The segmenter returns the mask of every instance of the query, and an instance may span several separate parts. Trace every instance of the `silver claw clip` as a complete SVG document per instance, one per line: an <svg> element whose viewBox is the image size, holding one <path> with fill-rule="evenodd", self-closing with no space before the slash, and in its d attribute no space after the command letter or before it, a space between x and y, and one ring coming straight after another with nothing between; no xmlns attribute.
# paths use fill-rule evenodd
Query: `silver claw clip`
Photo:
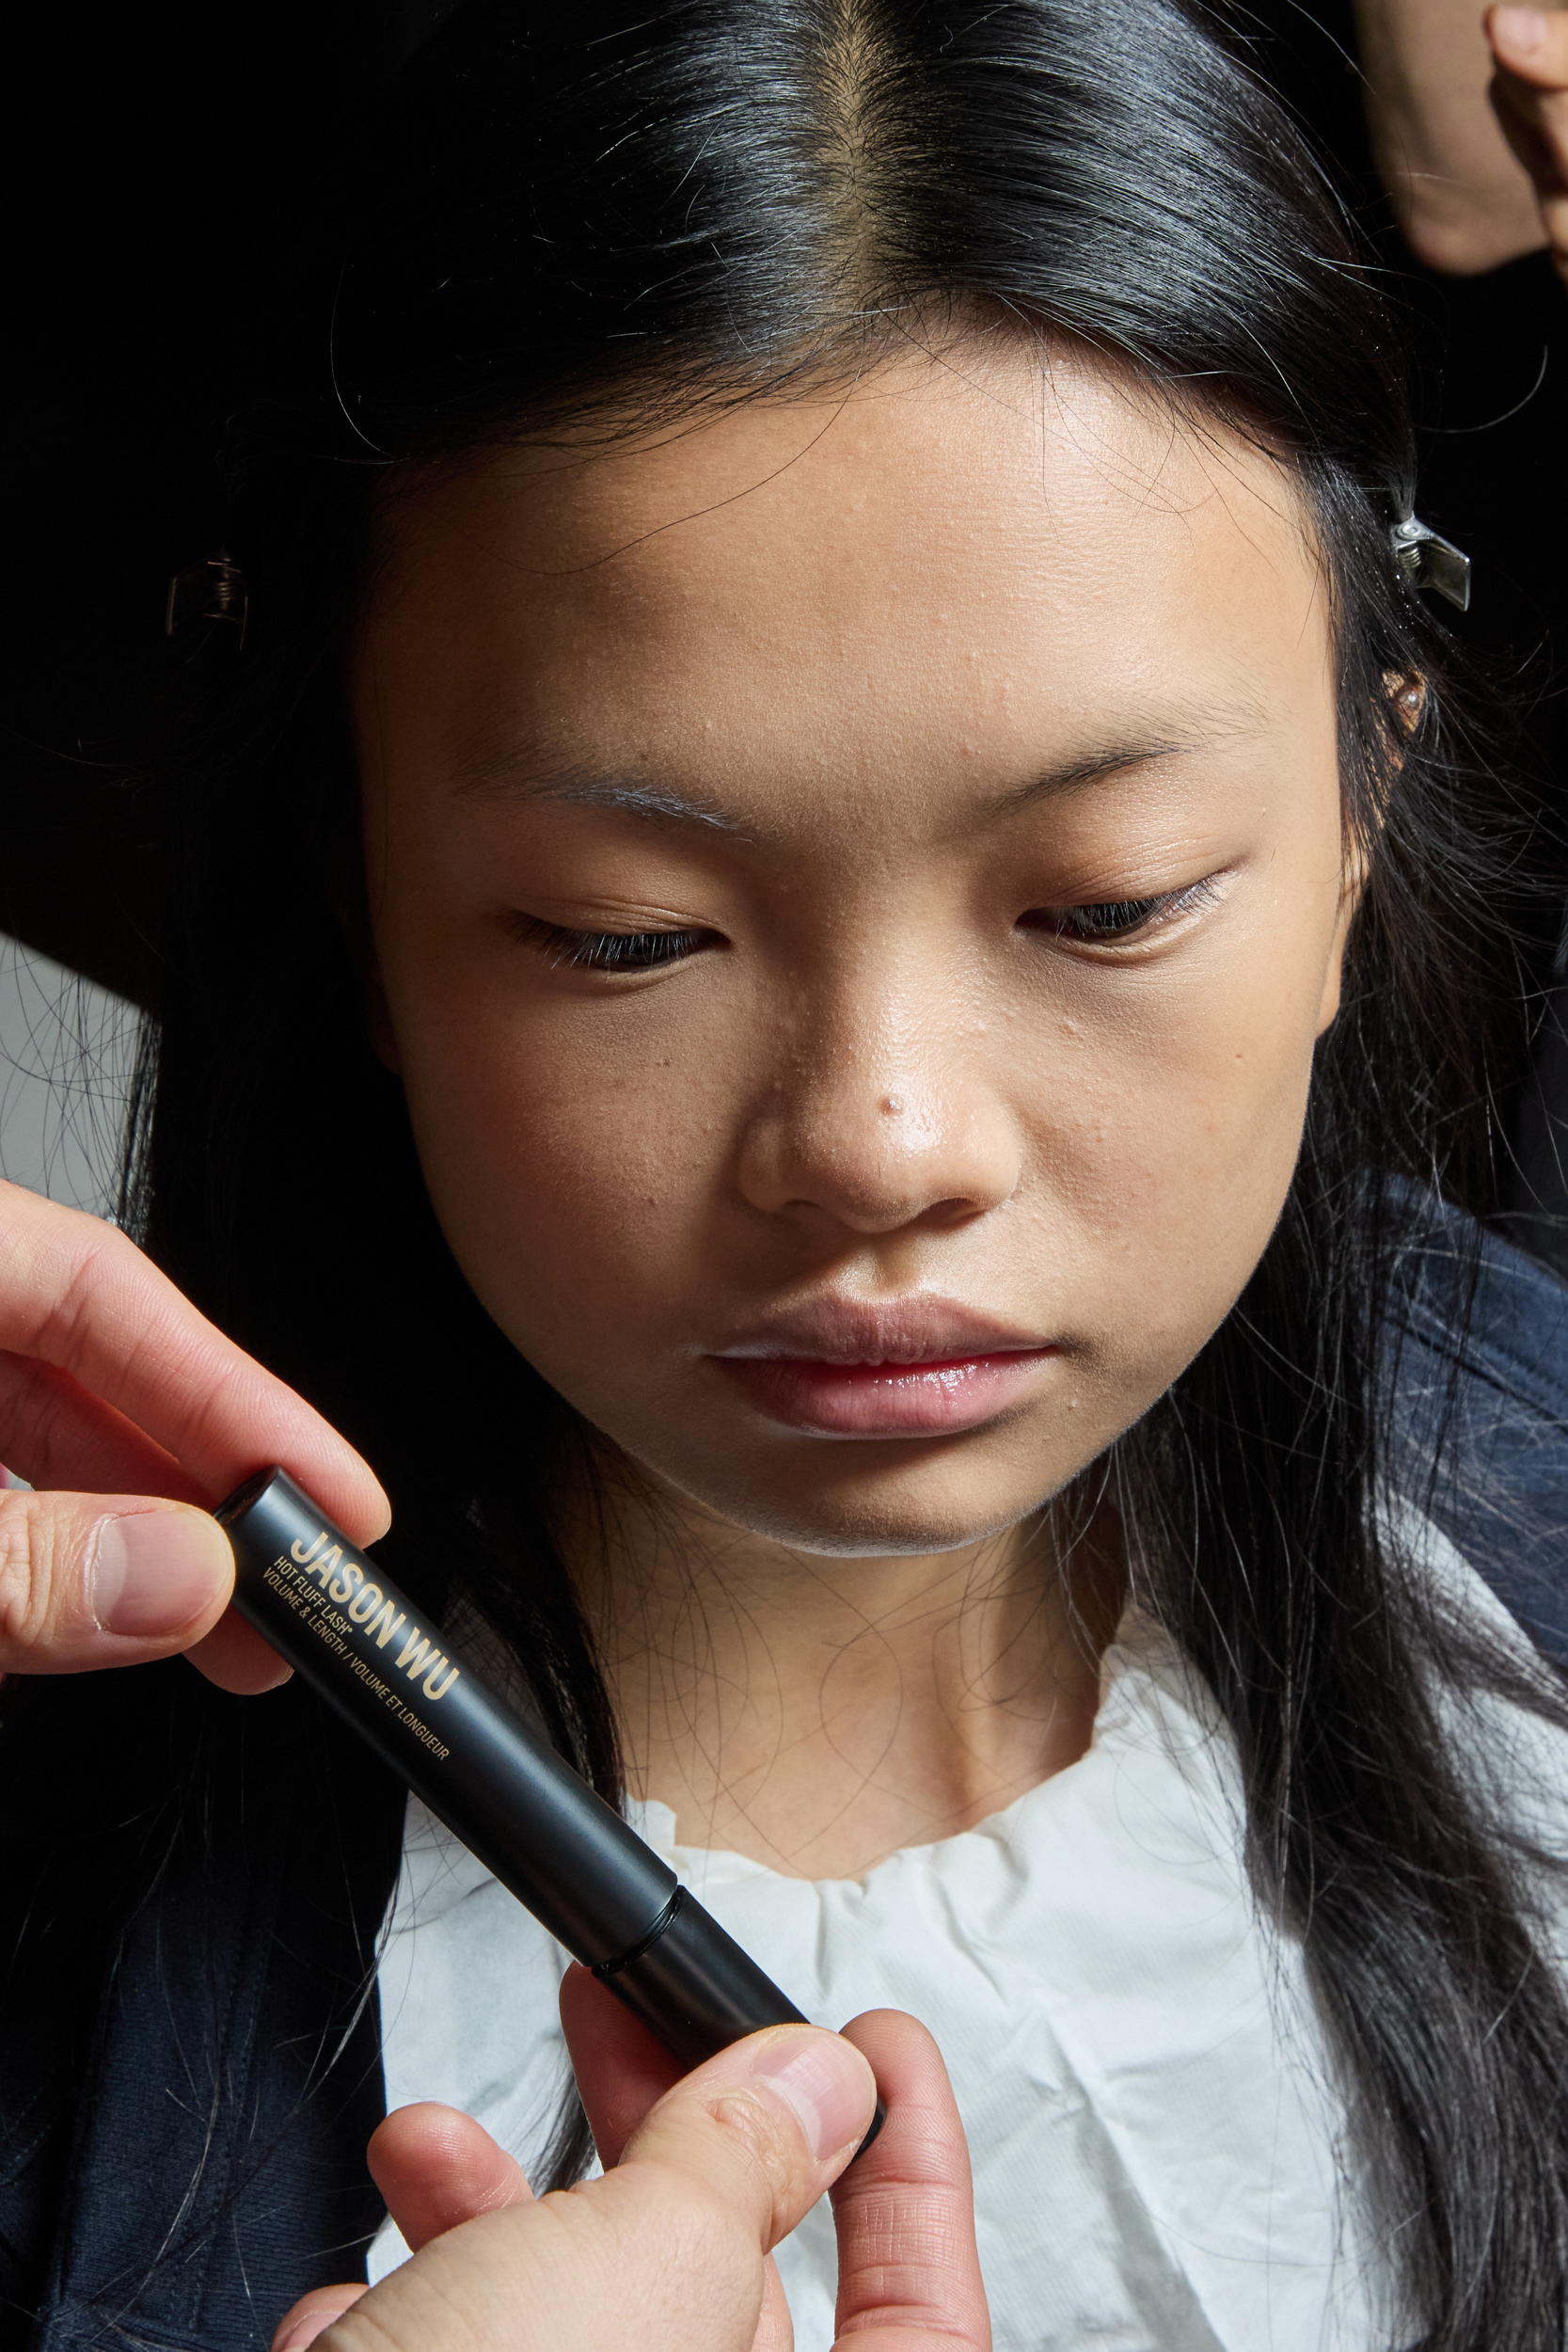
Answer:
<svg viewBox="0 0 1568 2352"><path fill-rule="evenodd" d="M1463 612L1469 608L1472 565L1469 557L1411 514L1391 525L1390 537L1396 563L1415 589L1432 589Z"/></svg>
<svg viewBox="0 0 1568 2352"><path fill-rule="evenodd" d="M240 648L244 646L248 616L248 596L243 573L224 550L185 569L169 580L166 611L166 634L172 636L182 624L195 616L211 621L225 621L238 627Z"/></svg>

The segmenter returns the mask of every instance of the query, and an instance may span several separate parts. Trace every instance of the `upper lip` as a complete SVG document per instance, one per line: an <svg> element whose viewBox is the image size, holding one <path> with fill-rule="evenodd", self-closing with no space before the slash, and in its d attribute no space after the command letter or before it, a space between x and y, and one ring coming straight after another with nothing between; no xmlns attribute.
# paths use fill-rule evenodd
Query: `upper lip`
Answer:
<svg viewBox="0 0 1568 2352"><path fill-rule="evenodd" d="M1037 1332L1023 1331L963 1302L925 1295L879 1302L829 1295L774 1312L736 1332L706 1352L721 1358L797 1359L847 1365L855 1364L939 1362L989 1354L1041 1349L1053 1343Z"/></svg>

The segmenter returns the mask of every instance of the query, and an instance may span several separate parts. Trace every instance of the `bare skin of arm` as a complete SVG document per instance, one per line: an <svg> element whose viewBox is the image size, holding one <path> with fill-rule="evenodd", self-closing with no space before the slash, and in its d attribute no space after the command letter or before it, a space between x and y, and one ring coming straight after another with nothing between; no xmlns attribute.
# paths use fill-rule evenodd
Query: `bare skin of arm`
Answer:
<svg viewBox="0 0 1568 2352"><path fill-rule="evenodd" d="M1373 154L1408 243L1423 263L1450 275L1479 275L1548 244L1538 188L1504 126L1518 58L1512 43L1496 53L1476 0L1357 0L1356 16ZM1548 13L1550 35L1563 34L1568 15L1556 9ZM1493 21L1541 12L1494 9ZM1492 102L1494 70L1509 87Z"/></svg>

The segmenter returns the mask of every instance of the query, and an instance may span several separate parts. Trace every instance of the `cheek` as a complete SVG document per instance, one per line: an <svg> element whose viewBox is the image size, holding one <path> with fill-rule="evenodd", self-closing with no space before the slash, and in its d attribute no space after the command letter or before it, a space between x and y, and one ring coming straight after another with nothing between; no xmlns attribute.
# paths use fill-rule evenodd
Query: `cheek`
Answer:
<svg viewBox="0 0 1568 2352"><path fill-rule="evenodd" d="M1032 1057L1019 1039L1034 1116L1033 1156L1046 1176L1031 1204L1041 1229L1036 1248L1067 1260L1076 1251L1098 1269L1095 1311L1106 1338L1105 1362L1156 1395L1215 1329L1256 1265L1277 1220L1299 1153L1331 926L1315 905L1291 924L1262 918L1189 964L1179 978L1150 967L1146 987L1120 987L1093 1009L1087 989L1079 1008L1053 1023L1049 1056Z"/></svg>
<svg viewBox="0 0 1568 2352"><path fill-rule="evenodd" d="M675 1024L662 1014L659 990L625 1002L612 1022L560 1005L518 1004L507 992L468 985L439 997L425 990L414 1017L398 1021L400 1050L413 1128L436 1215L467 1279L510 1339L546 1374L598 1329L615 1328L634 1355L641 1341L663 1335L702 1273L706 1208L721 1188L736 1116L725 1078L735 1060L731 1024L710 1008Z"/></svg>

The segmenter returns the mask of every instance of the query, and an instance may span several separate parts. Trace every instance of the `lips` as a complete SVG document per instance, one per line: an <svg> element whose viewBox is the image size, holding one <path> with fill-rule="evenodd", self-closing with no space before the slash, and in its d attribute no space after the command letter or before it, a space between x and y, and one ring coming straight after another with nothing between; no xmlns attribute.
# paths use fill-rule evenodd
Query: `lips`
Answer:
<svg viewBox="0 0 1568 2352"><path fill-rule="evenodd" d="M1022 1405L1061 1348L958 1302L922 1298L886 1303L828 1299L782 1314L730 1339L712 1353L723 1375L768 1419L793 1429L830 1437L871 1438L953 1434L981 1425Z"/></svg>

